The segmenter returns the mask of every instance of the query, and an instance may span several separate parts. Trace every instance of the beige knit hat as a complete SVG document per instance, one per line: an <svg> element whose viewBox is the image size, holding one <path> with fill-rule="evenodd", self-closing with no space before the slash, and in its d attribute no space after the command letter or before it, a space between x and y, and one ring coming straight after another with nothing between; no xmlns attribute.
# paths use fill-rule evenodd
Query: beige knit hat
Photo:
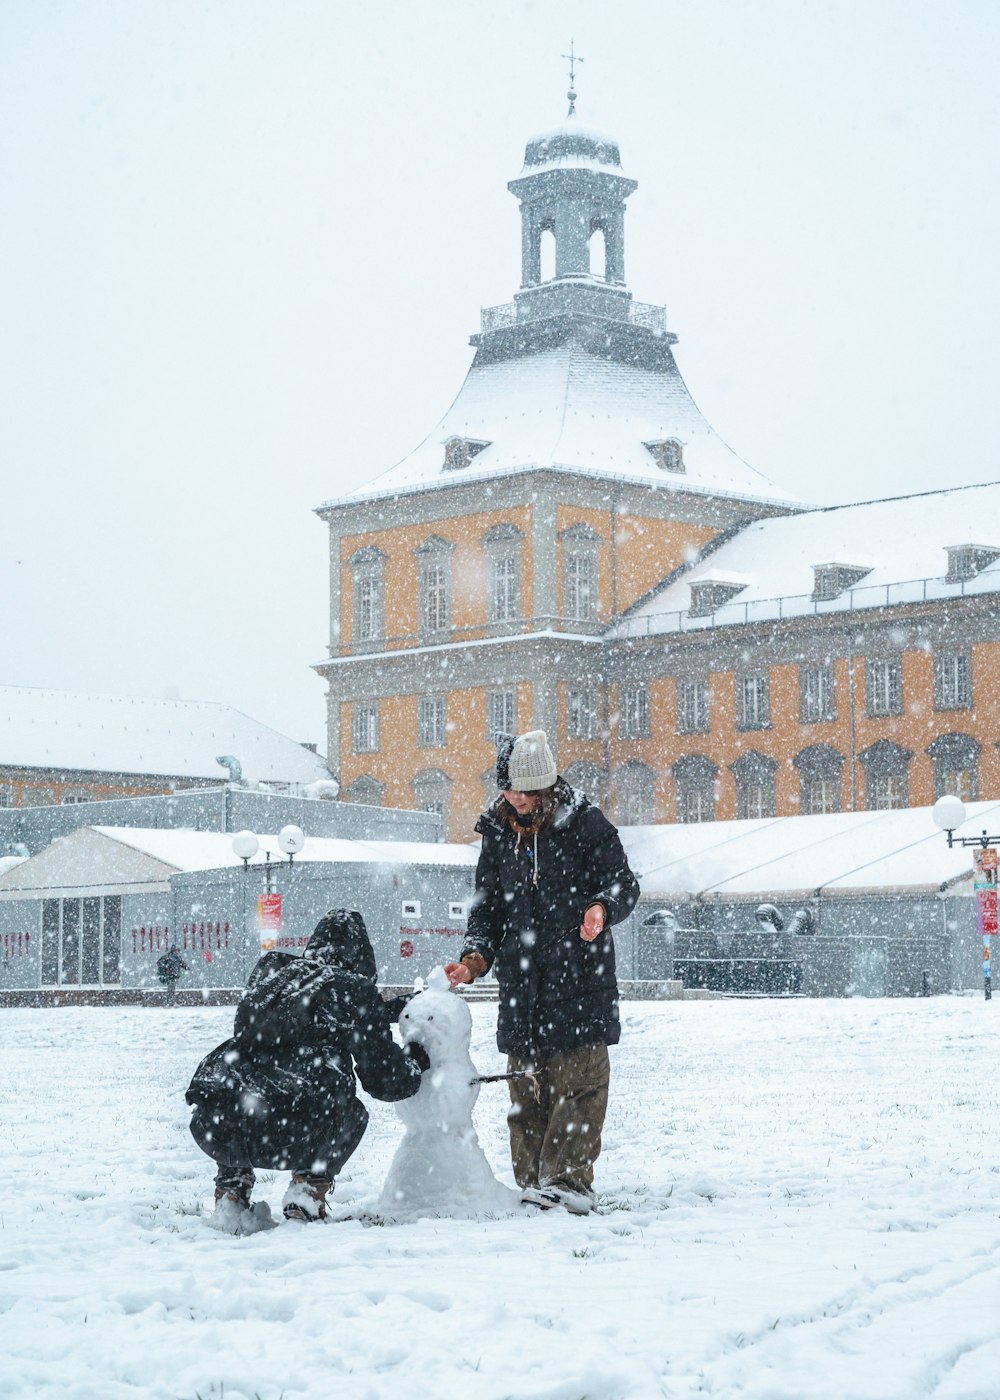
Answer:
<svg viewBox="0 0 1000 1400"><path fill-rule="evenodd" d="M557 777L556 763L544 731L529 731L516 738L508 761L508 775L510 788L516 791L536 791L550 787L555 784Z"/></svg>

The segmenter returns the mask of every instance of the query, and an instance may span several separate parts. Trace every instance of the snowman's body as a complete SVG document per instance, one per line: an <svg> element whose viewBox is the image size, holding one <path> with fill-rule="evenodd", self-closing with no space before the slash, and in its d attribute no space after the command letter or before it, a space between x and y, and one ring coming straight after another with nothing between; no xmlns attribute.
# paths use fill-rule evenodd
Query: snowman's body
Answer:
<svg viewBox="0 0 1000 1400"><path fill-rule="evenodd" d="M479 1093L477 1072L469 1053L472 1019L468 1006L449 987L442 968L431 972L426 987L409 1002L399 1021L402 1040L420 1043L426 1050L431 1064L416 1095L397 1104L396 1111L406 1128L386 1178L380 1202L381 1212L395 1218L426 1216L471 1216L510 1211L517 1205L518 1195L496 1180L478 1140L471 1116Z"/></svg>

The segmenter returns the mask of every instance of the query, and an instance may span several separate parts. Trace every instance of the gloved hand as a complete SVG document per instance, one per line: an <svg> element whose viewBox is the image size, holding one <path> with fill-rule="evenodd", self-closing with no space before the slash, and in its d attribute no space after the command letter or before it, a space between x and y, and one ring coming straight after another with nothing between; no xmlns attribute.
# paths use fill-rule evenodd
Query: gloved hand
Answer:
<svg viewBox="0 0 1000 1400"><path fill-rule="evenodd" d="M431 1067L429 1056L423 1045L415 1041L408 1041L403 1046L403 1053L417 1064L422 1073L427 1072Z"/></svg>

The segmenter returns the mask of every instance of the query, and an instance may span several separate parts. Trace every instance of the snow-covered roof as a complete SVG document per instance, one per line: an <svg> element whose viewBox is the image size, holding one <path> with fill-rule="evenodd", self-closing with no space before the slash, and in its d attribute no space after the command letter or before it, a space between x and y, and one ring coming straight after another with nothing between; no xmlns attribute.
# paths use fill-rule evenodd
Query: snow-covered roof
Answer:
<svg viewBox="0 0 1000 1400"><path fill-rule="evenodd" d="M988 532L983 522L997 521L996 538L1000 542L1000 482L831 508L812 509L751 524L648 599L608 632L611 638L691 630L734 623L879 606L1000 590L1000 558L967 581L946 583L949 550L968 538L971 531ZM707 616L687 617L692 585L727 575L747 581L736 599ZM869 570L836 598L814 602L815 566L830 567L831 561L846 569Z"/></svg>
<svg viewBox="0 0 1000 1400"><path fill-rule="evenodd" d="M239 866L244 862L232 851L232 835L227 833L108 827L93 827L95 831L177 870L190 872ZM477 850L466 844L421 842L366 841L338 838L311 838L307 836L305 847L295 858L295 862L350 862L442 866L475 866ZM260 852L249 862L251 866L263 865L267 850L275 861L284 861L276 837L260 835Z"/></svg>
<svg viewBox="0 0 1000 1400"><path fill-rule="evenodd" d="M135 887L166 888L171 875L237 867L243 863L232 851L232 834L173 829L148 829L95 826L80 828L57 840L28 860L18 860L0 869L0 898L16 898L19 891L59 888ZM475 867L478 851L470 845L315 838L307 838L303 851L295 857L296 863L326 862L419 867ZM275 836L259 836L260 850L249 865L260 868L268 851L273 861L284 861Z"/></svg>
<svg viewBox="0 0 1000 1400"><path fill-rule="evenodd" d="M897 811L872 811L668 826L624 827L622 839L647 901L715 897L764 898L777 895L846 894L853 892L937 891L972 877L972 850L956 846L949 849L944 834L933 824L930 808L910 808ZM985 827L995 832L1000 815L1000 802L968 803L967 818L959 834L975 836Z"/></svg>
<svg viewBox="0 0 1000 1400"><path fill-rule="evenodd" d="M226 773L215 760L230 754L238 759L245 779L290 784L307 784L331 776L323 760L302 745L233 708L219 703L115 696L0 685L0 766L171 776L194 779L225 779Z"/></svg>
<svg viewBox="0 0 1000 1400"><path fill-rule="evenodd" d="M714 431L694 402L674 362L666 369L645 369L600 356L572 341L532 354L473 365L454 403L422 443L392 468L345 499L349 501L448 486L542 468L553 468L656 485L664 490L726 496L793 506L797 501L743 461ZM676 438L682 445L684 472L668 472L659 466L645 443ZM456 437L488 442L464 468L445 468L445 442Z"/></svg>

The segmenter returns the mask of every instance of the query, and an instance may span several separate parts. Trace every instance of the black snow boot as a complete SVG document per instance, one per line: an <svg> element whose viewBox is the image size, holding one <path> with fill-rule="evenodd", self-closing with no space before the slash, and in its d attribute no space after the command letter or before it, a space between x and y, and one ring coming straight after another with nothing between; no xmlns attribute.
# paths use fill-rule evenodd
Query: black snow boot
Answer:
<svg viewBox="0 0 1000 1400"><path fill-rule="evenodd" d="M332 1190L333 1182L324 1176L306 1172L295 1172L283 1198L283 1213L286 1219L305 1222L327 1219L327 1193Z"/></svg>

